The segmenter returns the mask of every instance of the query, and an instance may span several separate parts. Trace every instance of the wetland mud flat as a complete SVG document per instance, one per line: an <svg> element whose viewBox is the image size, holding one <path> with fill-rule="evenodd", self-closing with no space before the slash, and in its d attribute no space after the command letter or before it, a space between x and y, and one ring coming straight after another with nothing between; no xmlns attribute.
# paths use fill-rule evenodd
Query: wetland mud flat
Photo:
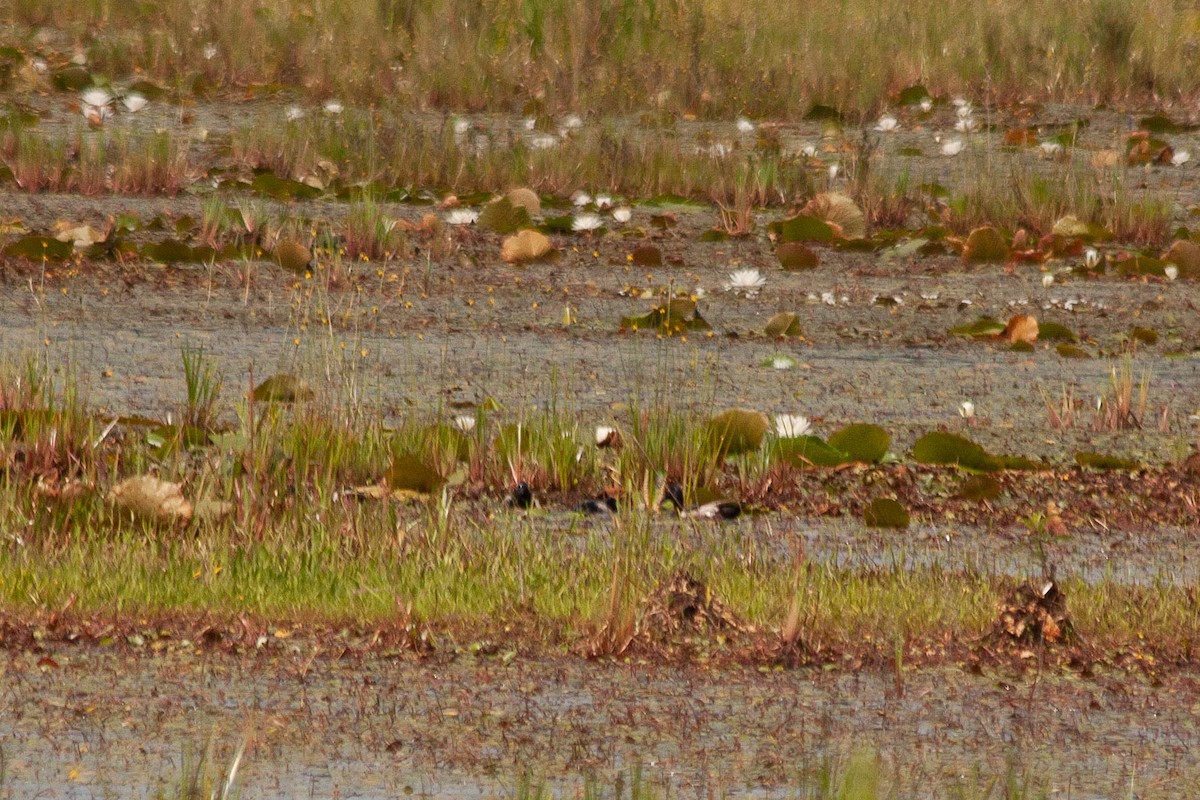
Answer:
<svg viewBox="0 0 1200 800"><path fill-rule="evenodd" d="M313 652L309 643L274 640L250 655L204 654L181 642L166 652L138 654L72 647L40 653L11 653L0 671L0 732L5 770L0 795L10 798L173 797L191 773L221 778L244 742L236 784L240 798L350 798L511 796L524 779L568 797L590 785L607 792L639 773L656 797L793 797L815 789L822 775L837 779L862 770L865 761L888 797L988 796L996 782L1012 778L1036 796L1168 798L1186 796L1200 780L1194 755L1200 743L1195 717L1200 691L1193 677L1177 675L1152 683L1121 674L1110 676L971 674L954 667L890 674L885 671L796 670L784 671L490 656L341 660Z"/></svg>
<svg viewBox="0 0 1200 800"><path fill-rule="evenodd" d="M821 245L815 269L784 271L764 224L786 212L762 209L750 235L706 240L723 222L718 210L690 203L634 204L629 225L596 234L553 231L557 260L519 265L500 260L500 235L477 228L440 228L438 243L420 233L429 207L379 202L383 217L406 224L415 244L405 258L371 262L322 256L320 275L287 270L265 257L166 266L141 257L4 262L0 269L0 357L46 364L57 387L74 385L96 418L179 416L188 390L180 349L198 345L225 378L227 428L256 380L275 372L301 373L332 408L348 399L397 427L410 415L449 419L458 409L502 408L511 420L565 406L585 434L638 406L666 405L703 417L728 406L808 416L821 435L854 422L886 427L897 462L862 470L872 481L903 472L920 504L906 533L865 528L847 506L819 520L780 503L725 527L703 529L779 566L799 541L811 564L867 574L910 567L1024 580L1050 561L1077 582L1187 590L1198 568L1194 474L1179 466L1194 445L1200 388L1194 282L1078 272L1075 254L1039 263L970 264L950 249L918 257L882 237L871 252ZM460 643L428 656L341 653L290 632L285 619L244 651L217 650L172 636L114 643L7 645L0 667L0 798L178 797L181 786L217 787L233 762L242 798L495 797L544 786L556 796L615 795L639 779L657 796L796 796L817 793L822 781L875 780L886 797L992 796L1009 779L1035 795L1093 798L1186 796L1199 783L1200 693L1189 643L1165 642L1163 652L1188 653L1166 670L1104 665L1039 667L1035 649L1023 670L934 660L920 666L826 662L795 669L647 659L589 661L541 642ZM951 478L908 470L907 455L920 435L938 429L968 435L991 451L1047 461L1011 493L962 524L940 512ZM131 246L177 234L198 245L208 198L40 195L4 190L0 202L30 230L49 231L62 220L102 227L123 214L147 224L126 234ZM984 315L1003 320L1025 311L1066 328L1091 358L1062 358L1052 343L1017 352L1002 341L950 334ZM932 148L932 130L914 128L885 141L882 173L895 177L898 162L953 190L971 182L970 164L920 155L897 162L901 146ZM254 199L253 206L283 227L343 240L347 203ZM621 323L680 291L696 296L712 330L680 336L623 329ZM521 519L527 536L585 536L579 549L614 547L601 519L581 524L565 491L545 514ZM1071 454L1092 449L1145 463L1172 502L1134 492L1148 481L1139 469L1105 484L1077 471ZM1160 165L1145 169L1141 191L1170 199L1170 222L1186 224L1197 197L1185 167ZM1145 392L1146 415L1119 431L1091 423L1116 384L1118 363ZM40 476L30 472L12 509L33 508L49 533L70 513L42 499ZM665 514L653 521L654 536L677 537L702 556L696 527ZM471 522L490 526L501 485L472 487ZM1070 535L1033 537L1049 500L1060 501ZM849 484L802 472L796 495L832 495ZM802 336L767 337L763 326L778 312L796 312ZM728 286L731 271L761 269L766 284L749 296ZM1022 179L1058 174L1060 161L1011 151L1030 162ZM312 513L339 520L381 519L334 502ZM24 565L26 541L14 533L2 544L14 574ZM1088 134L1094 147L1125 120L1105 113ZM645 243L661 250L661 264L637 265L631 251ZM784 138L791 148L824 135L814 123ZM182 481L204 482L182 457L167 464ZM132 464L159 463L141 451L140 432L128 435ZM414 533L429 521L408 507L397 513ZM284 542L292 516L263 517ZM58 608L28 592L14 607ZM241 529L233 524L226 555L242 553ZM744 478L731 468L717 476L727 491ZM252 206L213 195L221 213ZM1054 421L1060 411L1079 414L1074 425ZM1124 246L1105 244L1113 263ZM1176 143L1196 146L1189 130Z"/></svg>

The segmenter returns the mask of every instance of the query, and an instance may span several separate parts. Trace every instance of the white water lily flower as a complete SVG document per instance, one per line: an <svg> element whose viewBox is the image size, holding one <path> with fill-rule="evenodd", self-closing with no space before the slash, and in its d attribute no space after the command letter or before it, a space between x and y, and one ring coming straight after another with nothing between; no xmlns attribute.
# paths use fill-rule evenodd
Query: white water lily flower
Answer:
<svg viewBox="0 0 1200 800"><path fill-rule="evenodd" d="M963 400L958 407L958 412L961 417L968 420L974 418L975 414L975 407L972 401L968 400Z"/></svg>
<svg viewBox="0 0 1200 800"><path fill-rule="evenodd" d="M887 133L894 132L900 128L900 122L895 116L889 115L883 115L878 121L875 126L875 130L879 132L883 132Z"/></svg>
<svg viewBox="0 0 1200 800"><path fill-rule="evenodd" d="M1041 142L1039 146L1043 155L1050 156L1057 155L1062 152L1063 148L1059 142L1051 141Z"/></svg>
<svg viewBox="0 0 1200 800"><path fill-rule="evenodd" d="M81 99L84 105L96 108L106 107L111 103L113 98L105 89L93 88L84 92Z"/></svg>
<svg viewBox="0 0 1200 800"><path fill-rule="evenodd" d="M778 370L786 370L794 368L798 362L791 356L784 354L776 354L767 359L763 362L763 366L768 366L773 369Z"/></svg>
<svg viewBox="0 0 1200 800"><path fill-rule="evenodd" d="M1174 281L1178 277L1179 271L1177 266L1173 264L1167 264L1164 268L1164 276L1170 281Z"/></svg>
<svg viewBox="0 0 1200 800"><path fill-rule="evenodd" d="M1090 247L1085 249L1084 254L1085 266L1090 270L1094 270L1100 263L1101 257L1099 252L1096 248Z"/></svg>
<svg viewBox="0 0 1200 800"><path fill-rule="evenodd" d="M469 120L464 118L457 118L454 122L453 129L456 136L464 136L471 129L471 124Z"/></svg>
<svg viewBox="0 0 1200 800"><path fill-rule="evenodd" d="M632 215L632 209L627 206L623 206L617 208L612 211L612 216L615 221L622 224L628 223L631 219Z"/></svg>
<svg viewBox="0 0 1200 800"><path fill-rule="evenodd" d="M577 207L580 207L588 205L592 202L592 197L587 193L581 190L578 190L572 194L570 198L573 205Z"/></svg>
<svg viewBox="0 0 1200 800"><path fill-rule="evenodd" d="M558 137L548 134L540 134L533 136L530 140L530 148L537 150L542 150L554 148L560 144Z"/></svg>
<svg viewBox="0 0 1200 800"><path fill-rule="evenodd" d="M30 63L34 71L39 74L45 74L49 69L48 63L44 59L38 58L33 58Z"/></svg>
<svg viewBox="0 0 1200 800"><path fill-rule="evenodd" d="M780 438L794 438L807 435L812 427L810 421L807 417L800 415L780 414L775 416L774 423L775 435Z"/></svg>
<svg viewBox="0 0 1200 800"><path fill-rule="evenodd" d="M952 105L957 109L970 108L970 104L968 100L960 96L956 97L952 100Z"/></svg>
<svg viewBox="0 0 1200 800"><path fill-rule="evenodd" d="M1179 150L1174 153L1171 158L1171 164L1174 166L1180 166L1189 161L1190 159L1190 152L1186 150Z"/></svg>
<svg viewBox="0 0 1200 800"><path fill-rule="evenodd" d="M828 175L830 182L834 181L837 177L840 169L840 164L836 163L829 166L828 171Z"/></svg>
<svg viewBox="0 0 1200 800"><path fill-rule="evenodd" d="M465 433L470 433L476 428L477 422L477 418L473 415L459 415L453 418L453 425L459 430Z"/></svg>
<svg viewBox="0 0 1200 800"><path fill-rule="evenodd" d="M815 158L818 154L818 150L816 146L812 144L805 144L800 151L801 155L807 158Z"/></svg>
<svg viewBox="0 0 1200 800"><path fill-rule="evenodd" d="M148 101L143 95L136 93L131 93L126 95L122 98L122 102L127 111L131 113L136 113L143 109L147 106Z"/></svg>
<svg viewBox="0 0 1200 800"><path fill-rule="evenodd" d="M453 209L446 215L446 222L451 225L468 225L473 224L477 221L479 214L478 210L466 209Z"/></svg>
<svg viewBox="0 0 1200 800"><path fill-rule="evenodd" d="M572 113L565 117L562 123L562 127L567 130L573 130L581 128L583 125L583 121L580 115Z"/></svg>
<svg viewBox="0 0 1200 800"><path fill-rule="evenodd" d="M333 115L341 114L343 112L344 108L343 104L338 99L330 99L323 104L323 108L326 113Z"/></svg>
<svg viewBox="0 0 1200 800"><path fill-rule="evenodd" d="M588 232L596 230L602 227L603 223L600 215L592 213L583 213L575 217L572 221L572 231L577 232Z"/></svg>
<svg viewBox="0 0 1200 800"><path fill-rule="evenodd" d="M602 210L610 208L613 202L611 195L605 194L599 194L594 197L594 202L597 207Z"/></svg>
<svg viewBox="0 0 1200 800"><path fill-rule="evenodd" d="M962 152L965 146L964 141L960 138L944 141L941 146L941 151L944 156L955 156Z"/></svg>
<svg viewBox="0 0 1200 800"><path fill-rule="evenodd" d="M752 133L755 129L755 124L746 117L739 117L736 121L737 130L742 133Z"/></svg>
<svg viewBox="0 0 1200 800"><path fill-rule="evenodd" d="M203 55L206 60L212 60L218 54L218 47L214 44L211 43L204 46L203 51Z"/></svg>
<svg viewBox="0 0 1200 800"><path fill-rule="evenodd" d="M1042 281L1042 286L1047 288L1054 284L1055 279L1053 273L1047 273L1042 276L1041 283Z"/></svg>
<svg viewBox="0 0 1200 800"><path fill-rule="evenodd" d="M955 124L955 131L962 133L968 133L976 130L977 124L973 117L967 117L958 120Z"/></svg>
<svg viewBox="0 0 1200 800"><path fill-rule="evenodd" d="M968 119L972 117L973 113L973 109L970 102L955 100L956 110L956 116L960 119Z"/></svg>
<svg viewBox="0 0 1200 800"><path fill-rule="evenodd" d="M836 306L837 302L836 295L831 291L823 291L820 296L820 301L827 306Z"/></svg>
<svg viewBox="0 0 1200 800"><path fill-rule="evenodd" d="M730 291L750 297L757 295L759 290L765 285L767 279L755 268L743 268L730 273L729 279L725 285L726 291Z"/></svg>
<svg viewBox="0 0 1200 800"><path fill-rule="evenodd" d="M924 113L928 113L932 110L933 106L933 102L932 98L926 97L920 101L919 106L920 110Z"/></svg>
<svg viewBox="0 0 1200 800"><path fill-rule="evenodd" d="M305 115L305 111L300 106L294 105L287 108L285 112L285 120L288 122L293 122L302 119Z"/></svg>

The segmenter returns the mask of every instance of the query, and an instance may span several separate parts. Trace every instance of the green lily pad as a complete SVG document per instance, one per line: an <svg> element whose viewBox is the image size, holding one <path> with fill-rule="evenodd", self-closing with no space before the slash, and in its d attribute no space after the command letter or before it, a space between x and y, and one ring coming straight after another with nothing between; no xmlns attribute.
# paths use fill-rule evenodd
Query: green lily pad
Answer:
<svg viewBox="0 0 1200 800"><path fill-rule="evenodd" d="M157 100L166 95L167 91L166 89L148 80L143 79L134 81L127 87L129 92L139 94L149 100Z"/></svg>
<svg viewBox="0 0 1200 800"><path fill-rule="evenodd" d="M827 242L834 240L834 232L832 227L824 221L814 216L802 214L786 219L773 222L768 226L768 230L776 235L781 243L814 241Z"/></svg>
<svg viewBox="0 0 1200 800"><path fill-rule="evenodd" d="M896 500L888 498L876 498L864 509L863 516L864 523L869 527L892 529L906 529L910 523L910 516L906 509Z"/></svg>
<svg viewBox="0 0 1200 800"><path fill-rule="evenodd" d="M1149 345L1155 345L1159 340L1159 335L1157 331L1153 329L1136 326L1129 330L1129 338L1138 342Z"/></svg>
<svg viewBox="0 0 1200 800"><path fill-rule="evenodd" d="M531 224L530 214L524 206L516 206L505 196L485 205L481 210L477 222L478 227L504 235L510 234Z"/></svg>
<svg viewBox="0 0 1200 800"><path fill-rule="evenodd" d="M901 91L897 98L897 104L903 106L916 106L927 100L932 100L932 97L925 86L918 84L906 88Z"/></svg>
<svg viewBox="0 0 1200 800"><path fill-rule="evenodd" d="M930 240L924 237L917 237L896 245L885 251L882 255L886 258L909 258L920 253Z"/></svg>
<svg viewBox="0 0 1200 800"><path fill-rule="evenodd" d="M394 456L385 477L386 484L392 491L411 492L422 494L431 494L439 489L445 480L430 466L414 453L404 453Z"/></svg>
<svg viewBox="0 0 1200 800"><path fill-rule="evenodd" d="M776 249L776 254L784 271L797 271L814 269L819 266L819 259L816 253L798 241L785 241L780 243Z"/></svg>
<svg viewBox="0 0 1200 800"><path fill-rule="evenodd" d="M817 436L805 435L805 436L782 438L776 440L771 448L771 453L774 458L785 461L797 467L826 467L839 466L853 461L851 456L831 446Z"/></svg>
<svg viewBox="0 0 1200 800"><path fill-rule="evenodd" d="M254 177L251 183L251 190L260 195L282 201L300 199L315 199L321 195L321 190L299 181L281 178L269 172L261 172Z"/></svg>
<svg viewBox="0 0 1200 800"><path fill-rule="evenodd" d="M1168 263L1163 260L1138 254L1116 262L1117 271L1123 276L1136 275L1145 275L1161 277L1165 277L1165 270Z"/></svg>
<svg viewBox="0 0 1200 800"><path fill-rule="evenodd" d="M993 500L999 497L1003 490L1001 484L994 478L988 475L982 474L969 477L961 484L956 494L958 498L981 503Z"/></svg>
<svg viewBox="0 0 1200 800"><path fill-rule="evenodd" d="M993 457L999 465L1002 470L1011 471L1043 471L1049 468L1047 464L1024 457L1020 456L1004 455L997 455Z"/></svg>
<svg viewBox="0 0 1200 800"><path fill-rule="evenodd" d="M944 431L934 431L921 436L914 445L912 453L914 459L919 463L933 465L955 465L968 469L983 472L997 471L1002 468L1001 461L985 451L983 447L964 437Z"/></svg>
<svg viewBox="0 0 1200 800"><path fill-rule="evenodd" d="M1089 359L1093 356L1086 350L1073 344L1063 343L1056 346L1056 351L1060 357L1070 359Z"/></svg>
<svg viewBox="0 0 1200 800"><path fill-rule="evenodd" d="M310 400L314 397L313 391L302 381L294 375L286 374L280 374L268 378L255 387L252 393L253 399L257 402L272 402L289 403Z"/></svg>
<svg viewBox="0 0 1200 800"><path fill-rule="evenodd" d="M144 257L163 264L190 263L204 263L214 258L217 254L212 248L204 246L198 247L193 247L175 239L169 238L157 243L150 243L142 247L141 253Z"/></svg>
<svg viewBox="0 0 1200 800"><path fill-rule="evenodd" d="M982 316L974 322L950 329L949 334L954 335L976 337L994 336L1003 332L1006 327L1005 323L988 316Z"/></svg>
<svg viewBox="0 0 1200 800"><path fill-rule="evenodd" d="M1078 337L1075 333L1065 326L1061 324L1053 322L1040 322L1038 329L1038 341L1050 341L1072 343L1078 343Z"/></svg>
<svg viewBox="0 0 1200 800"><path fill-rule="evenodd" d="M72 242L61 242L52 237L29 235L21 238L5 246L3 250L3 256L12 258L17 257L32 261L60 261L69 257L73 250Z"/></svg>
<svg viewBox="0 0 1200 800"><path fill-rule="evenodd" d="M806 113L803 118L808 121L822 121L841 122L842 118L842 114L834 107L827 105L818 103L814 103Z"/></svg>
<svg viewBox="0 0 1200 800"><path fill-rule="evenodd" d="M57 91L81 91L93 85L93 77L85 67L72 64L54 71L51 75L51 83Z"/></svg>
<svg viewBox="0 0 1200 800"><path fill-rule="evenodd" d="M1175 134L1187 131L1186 127L1175 122L1169 118L1160 114L1143 117L1139 122L1139 128L1148 132L1158 134Z"/></svg>
<svg viewBox="0 0 1200 800"><path fill-rule="evenodd" d="M1077 239L1089 242L1097 242L1110 240L1112 236L1111 232L1098 223L1082 221L1073 215L1067 215L1057 220L1052 229L1052 235L1066 239Z"/></svg>
<svg viewBox="0 0 1200 800"><path fill-rule="evenodd" d="M986 263L1003 262L1008 258L1010 251L1009 244L995 228L988 226L984 226L972 230L965 244L962 256L964 261L968 263Z"/></svg>
<svg viewBox="0 0 1200 800"><path fill-rule="evenodd" d="M643 315L621 318L620 329L636 331L652 330L670 335L677 335L692 331L706 331L712 328L699 312L696 301L689 298L676 297L670 299Z"/></svg>
<svg viewBox="0 0 1200 800"><path fill-rule="evenodd" d="M770 421L766 415L760 412L743 408L733 408L712 417L706 425L710 439L722 456L731 456L754 451L759 448L770 426Z"/></svg>
<svg viewBox="0 0 1200 800"><path fill-rule="evenodd" d="M1081 467L1105 470L1126 470L1131 471L1140 469L1142 465L1135 460L1091 452L1080 451L1075 453L1074 460Z"/></svg>
<svg viewBox="0 0 1200 800"><path fill-rule="evenodd" d="M878 463L884 458L891 442L891 437L882 427L873 424L857 423L842 428L828 437L828 444L833 448L844 452L854 461L873 464Z"/></svg>
<svg viewBox="0 0 1200 800"><path fill-rule="evenodd" d="M795 337L803 335L796 313L789 312L780 312L773 316L767 323L764 329L765 335L773 337Z"/></svg>
<svg viewBox="0 0 1200 800"><path fill-rule="evenodd" d="M569 234L573 232L574 215L566 215L546 217L537 229L544 233L552 233Z"/></svg>

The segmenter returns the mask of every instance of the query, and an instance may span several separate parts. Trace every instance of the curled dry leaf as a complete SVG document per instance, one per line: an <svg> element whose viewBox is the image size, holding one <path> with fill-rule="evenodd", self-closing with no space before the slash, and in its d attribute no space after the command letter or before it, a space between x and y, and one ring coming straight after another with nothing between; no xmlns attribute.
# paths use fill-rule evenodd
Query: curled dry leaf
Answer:
<svg viewBox="0 0 1200 800"><path fill-rule="evenodd" d="M1174 242L1164 259L1174 264L1178 267L1178 276L1187 278L1200 276L1200 245L1188 240L1181 239Z"/></svg>
<svg viewBox="0 0 1200 800"><path fill-rule="evenodd" d="M536 260L549 254L553 248L549 239L543 233L530 229L524 229L505 239L502 246L502 258L505 262L516 263Z"/></svg>
<svg viewBox="0 0 1200 800"><path fill-rule="evenodd" d="M818 217L834 228L836 234L845 239L862 239L866 237L866 224L863 212L849 196L836 192L820 193L805 206L803 213Z"/></svg>
<svg viewBox="0 0 1200 800"><path fill-rule="evenodd" d="M193 505L183 496L180 484L165 481L151 475L139 475L126 480L112 487L107 498L117 505L138 515L157 520L170 522L175 521L188 522L193 516Z"/></svg>
<svg viewBox="0 0 1200 800"><path fill-rule="evenodd" d="M540 199L534 191L525 187L521 187L510 190L506 196L506 198L513 207L523 207L528 213L531 218L538 216L541 212Z"/></svg>
<svg viewBox="0 0 1200 800"><path fill-rule="evenodd" d="M999 337L1010 343L1024 342L1031 345L1038 339L1038 321L1031 315L1019 314L1012 317Z"/></svg>

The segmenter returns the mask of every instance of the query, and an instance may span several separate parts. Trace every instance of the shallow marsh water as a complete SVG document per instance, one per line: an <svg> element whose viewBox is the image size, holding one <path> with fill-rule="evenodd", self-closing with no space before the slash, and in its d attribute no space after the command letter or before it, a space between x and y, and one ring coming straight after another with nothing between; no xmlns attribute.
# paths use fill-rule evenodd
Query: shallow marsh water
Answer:
<svg viewBox="0 0 1200 800"><path fill-rule="evenodd" d="M678 227L658 234L639 207L629 230L645 227L669 264L649 270L627 262L638 236L557 237L563 259L520 268L500 263L497 236L457 232L455 258L410 270L403 290L370 281L375 266L353 268L360 294L341 288L307 301L298 277L266 262L213 268L100 265L0 268L0 357L36 351L63 376L74 374L87 401L108 413L162 416L180 409L185 393L179 350L183 343L201 344L225 376L229 398L274 371L304 371L335 397L350 383L391 417L495 398L508 409L567 403L585 431L622 413L613 406L659 399L703 411L738 405L815 417L818 434L858 420L882 424L902 454L922 432L941 427L969 434L989 449L1068 462L1074 449L1097 449L1166 464L1185 455L1196 437L1189 415L1200 410L1200 326L1193 284L1067 278L1044 288L1038 267L964 267L957 258L893 259L823 250L816 271L784 274L761 230L775 212L760 213L758 235L716 244L697 240L719 220L714 210L678 209ZM1072 797L1181 797L1198 783L1200 689L1187 671L1152 684L1132 675L971 675L951 665L894 676L878 670L769 672L557 659L337 660L282 639L246 657L175 652L139 655L63 646L48 653L8 652L0 666L0 797L153 797L179 783L186 766L215 742L211 771L219 774L245 736L249 742L239 784L244 798L297 797L512 796L523 773L573 797L588 778L607 788L639 764L648 782L673 796L796 796L829 764L837 771L855 752L877 752L881 774L900 797L939 796L957 786L980 789L1011 768L1035 787ZM813 561L862 567L933 563L1025 576L1039 560L1018 529L993 530L922 518L903 536L864 531L856 522L774 516L746 519L723 531L784 555L797 539ZM1045 347L1022 355L946 333L984 313L1001 318L1029 309L1078 332L1092 351L1117 352L1133 325L1157 329L1163 340L1131 357L1135 376L1148 375L1150 409L1168 409L1168 427L1097 434L1084 421L1067 431L1049 427L1046 402L1073 386L1085 410L1110 382L1111 360L1066 361ZM1094 529L1049 545L1061 571L1091 581L1195 583L1200 546L1187 520L1112 531ZM5 191L4 214L44 229L61 219L100 225L119 212L201 216L199 198L33 196ZM716 333L679 341L617 332L619 318L650 308L629 289L706 288L702 309ZM914 166L914 180L967 181L977 160L888 158L902 146L936 153L932 130L906 129L882 140L883 170ZM1146 171L1146 191L1171 195L1183 206L1197 201L1189 169ZM251 116L200 106L194 116L216 147ZM756 299L737 298L721 289L730 271L743 265L763 269L768 284ZM755 335L776 311L798 312L805 339L782 343ZM1097 147L1126 129L1126 115L1104 113L1086 133ZM344 204L269 205L286 215L341 219ZM786 149L820 139L819 124L781 128ZM341 325L300 334L300 315L317 308ZM801 363L788 372L764 368L762 361L783 351ZM130 125L169 124L175 113L153 110ZM386 205L387 213L415 221L429 209ZM541 518L548 531L575 523L554 509ZM975 404L978 419L970 426L956 412L966 398ZM517 131L516 119L482 121L489 129ZM1073 120L1077 109L1051 109L1047 118ZM1031 156L1030 169L1051 170L1054 164ZM564 306L571 306L576 324L562 327ZM878 296L901 298L897 306L876 305ZM682 130L697 138L703 123Z"/></svg>
<svg viewBox="0 0 1200 800"><path fill-rule="evenodd" d="M1074 798L1182 796L1200 777L1193 755L1200 743L1195 717L1200 691L1192 677L1174 676L1155 686L1124 674L1084 680L1067 675L971 675L951 667L907 673L900 682L887 673L804 670L779 672L553 660L460 657L453 661L329 659L276 640L257 654L242 657L177 653L135 656L69 647L51 654L57 667L38 666L37 654L12 653L0 671L0 729L6 772L0 795L50 798L149 797L178 785L185 767L213 745L211 772L224 771L243 738L248 744L237 783L243 798L385 798L414 793L437 797L513 796L522 774L553 788L557 796L573 796L590 780L607 793L637 766L658 795L794 797L813 787L823 768L839 775L852 755L875 753L882 785L890 797L945 797L956 786L981 795L991 779L1013 774L1031 788Z"/></svg>

